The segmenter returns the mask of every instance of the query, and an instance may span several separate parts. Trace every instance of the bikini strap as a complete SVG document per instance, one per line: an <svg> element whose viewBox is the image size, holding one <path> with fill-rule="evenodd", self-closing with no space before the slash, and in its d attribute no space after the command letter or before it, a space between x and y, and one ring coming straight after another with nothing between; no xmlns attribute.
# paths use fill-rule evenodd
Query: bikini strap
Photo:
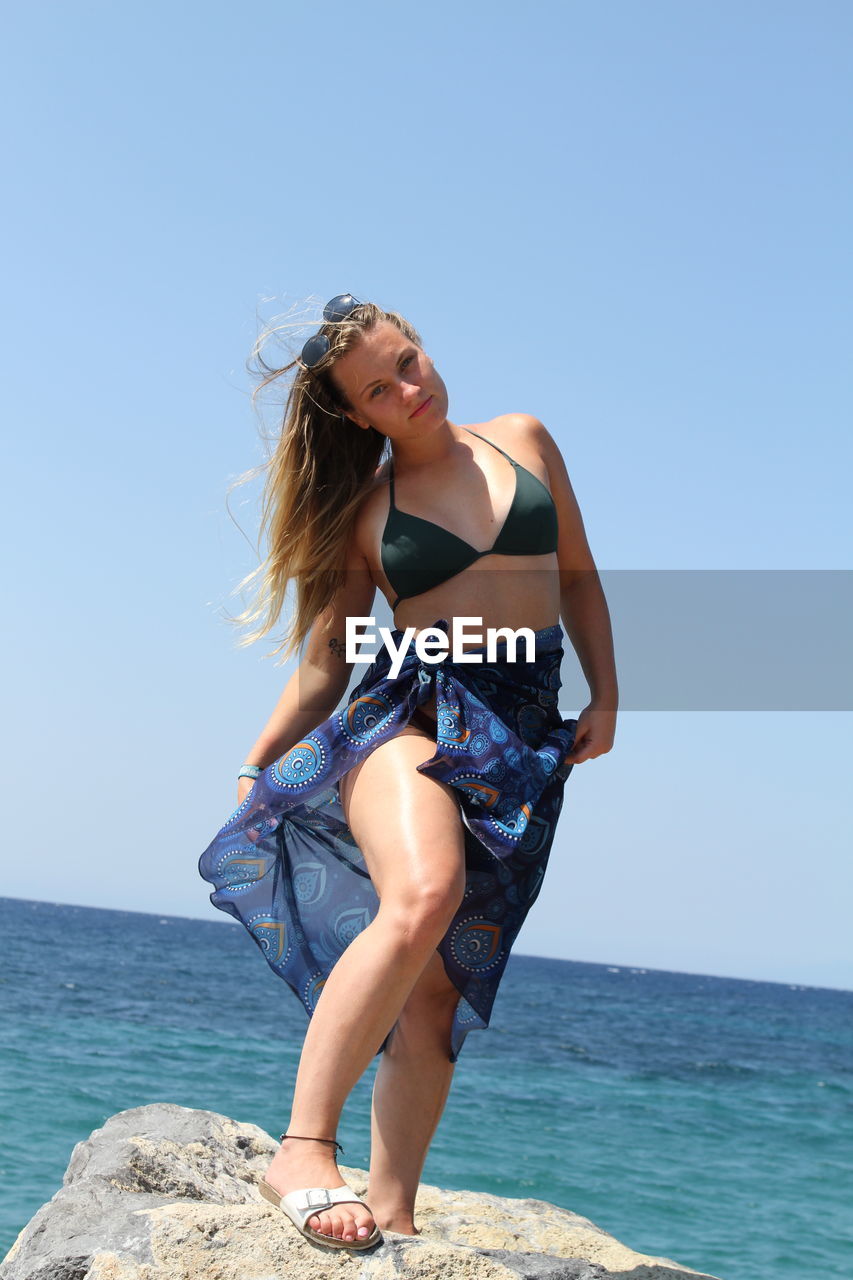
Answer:
<svg viewBox="0 0 853 1280"><path fill-rule="evenodd" d="M394 481L393 457L389 457L389 473L390 495L390 507L392 510L395 506Z"/></svg>
<svg viewBox="0 0 853 1280"><path fill-rule="evenodd" d="M474 435L489 444L503 454L503 455L514 467L518 465L514 459L504 450L497 444L469 428L465 428L469 433Z"/></svg>

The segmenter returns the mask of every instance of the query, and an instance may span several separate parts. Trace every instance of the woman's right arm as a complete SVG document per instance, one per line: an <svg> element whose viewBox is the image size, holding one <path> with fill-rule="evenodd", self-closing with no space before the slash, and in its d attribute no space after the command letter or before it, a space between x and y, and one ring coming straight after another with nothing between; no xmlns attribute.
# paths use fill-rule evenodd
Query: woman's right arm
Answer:
<svg viewBox="0 0 853 1280"><path fill-rule="evenodd" d="M347 616L369 616L376 590L367 561L352 538L347 556L345 581L329 605L317 618L308 636L301 661L288 681L270 718L245 759L245 763L265 768L283 755L312 729L332 714L346 689L354 664L345 662L345 634ZM242 802L253 785L253 779L243 777L238 780L238 804Z"/></svg>

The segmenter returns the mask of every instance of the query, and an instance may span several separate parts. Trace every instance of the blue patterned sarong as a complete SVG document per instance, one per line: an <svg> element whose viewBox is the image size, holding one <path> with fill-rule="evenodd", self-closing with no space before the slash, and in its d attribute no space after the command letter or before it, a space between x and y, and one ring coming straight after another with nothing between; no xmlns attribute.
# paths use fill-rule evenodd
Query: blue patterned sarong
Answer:
<svg viewBox="0 0 853 1280"><path fill-rule="evenodd" d="M200 875L216 887L209 901L243 923L274 971L289 984L311 1016L331 969L353 938L372 921L380 904L363 857L345 821L337 787L340 777L408 723L418 707L436 695L436 753L417 770L456 788L463 820L467 881L464 898L438 948L448 975L460 992L451 1035L451 1060L455 1062L468 1031L486 1026L514 940L541 887L563 799L564 784L573 766L563 763L574 742L577 720L561 720L558 709L563 633L559 623L535 632L535 660L527 663L523 638L514 663L507 659L505 641L498 644L496 658L477 662L454 663L451 652L437 663L422 663L411 642L397 676L390 676L391 656L384 646L340 709L261 773L243 803L232 814L198 861ZM448 632L445 618L432 625ZM393 631L398 646L404 632Z"/></svg>

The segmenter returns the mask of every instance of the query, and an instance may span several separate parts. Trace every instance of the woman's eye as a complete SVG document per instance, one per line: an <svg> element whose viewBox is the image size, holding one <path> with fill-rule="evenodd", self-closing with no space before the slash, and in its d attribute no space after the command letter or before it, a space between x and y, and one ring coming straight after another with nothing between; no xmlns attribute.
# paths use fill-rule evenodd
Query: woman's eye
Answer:
<svg viewBox="0 0 853 1280"><path fill-rule="evenodd" d="M408 355L400 364L401 369L405 367L415 359L414 355ZM379 385L371 390L369 397L372 399L377 391L384 390L384 386Z"/></svg>

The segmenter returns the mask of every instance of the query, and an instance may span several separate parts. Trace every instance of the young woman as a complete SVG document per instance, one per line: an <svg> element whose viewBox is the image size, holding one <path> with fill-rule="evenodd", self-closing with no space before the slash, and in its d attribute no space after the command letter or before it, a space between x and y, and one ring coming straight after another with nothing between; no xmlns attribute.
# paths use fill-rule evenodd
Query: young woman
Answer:
<svg viewBox="0 0 853 1280"><path fill-rule="evenodd" d="M243 922L273 968L298 994L309 1015L288 1126L259 1190L309 1238L333 1247L365 1248L381 1239L380 1228L415 1235L414 1204L425 1156L444 1107L459 1050L469 1030L486 1027L512 944L541 885L571 767L612 749L618 693L608 610L561 454L543 423L523 413L506 414L469 429L449 420L447 389L415 330L401 315L341 294L326 306L321 329L284 370L263 364L266 384L296 366L276 450L269 460L262 522L269 548L254 611L240 616L263 624L248 640L267 634L281 613L286 586L295 580L298 598L285 652L304 646L301 660L241 771L237 808L199 860L200 875L216 886L210 901ZM342 1182L336 1161L338 1120L349 1092L377 1053L367 1203ZM347 620L370 618L377 587L393 609L394 630L338 713L353 666L346 652ZM557 708L563 635L561 617L590 686L591 700L576 720L561 719ZM490 650L488 628L528 629L534 644L514 651L507 634ZM439 642L464 617L470 634L448 653Z"/></svg>

